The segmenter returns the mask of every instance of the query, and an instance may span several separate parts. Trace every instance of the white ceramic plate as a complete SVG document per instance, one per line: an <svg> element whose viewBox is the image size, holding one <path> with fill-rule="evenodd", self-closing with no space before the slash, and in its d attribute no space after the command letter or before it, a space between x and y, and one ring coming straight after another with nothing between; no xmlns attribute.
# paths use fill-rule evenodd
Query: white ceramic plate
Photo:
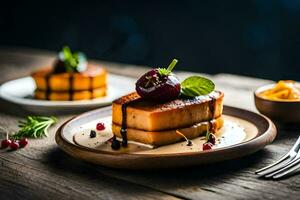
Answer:
<svg viewBox="0 0 300 200"><path fill-rule="evenodd" d="M108 85L107 96L100 98L91 100L69 101L59 101L37 100L32 98L34 91L36 87L34 80L30 77L26 77L10 81L7 82L0 86L0 97L5 100L11 102L20 106L26 110L35 113L46 113L71 112L75 112L105 106L111 104L113 100L127 94L133 90L135 81L133 79L117 75L109 74L108 77Z"/></svg>

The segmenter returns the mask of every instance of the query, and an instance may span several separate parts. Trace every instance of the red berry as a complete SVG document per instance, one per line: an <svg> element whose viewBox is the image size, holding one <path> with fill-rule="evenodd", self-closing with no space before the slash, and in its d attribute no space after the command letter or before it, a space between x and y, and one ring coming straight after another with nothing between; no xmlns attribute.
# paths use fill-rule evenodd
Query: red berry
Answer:
<svg viewBox="0 0 300 200"><path fill-rule="evenodd" d="M18 141L12 141L10 145L11 150L17 150L19 148L19 144Z"/></svg>
<svg viewBox="0 0 300 200"><path fill-rule="evenodd" d="M105 129L105 127L104 123L100 122L101 123L97 123L96 128L98 131L101 131Z"/></svg>
<svg viewBox="0 0 300 200"><path fill-rule="evenodd" d="M5 139L1 141L1 148L6 148L10 146L11 144L11 140L7 139Z"/></svg>
<svg viewBox="0 0 300 200"><path fill-rule="evenodd" d="M26 138L24 138L20 140L19 143L19 144L21 148L25 147L28 143L28 139Z"/></svg>
<svg viewBox="0 0 300 200"><path fill-rule="evenodd" d="M213 148L213 144L209 142L205 142L207 143L204 143L202 149L203 147L204 152L206 150L209 150Z"/></svg>

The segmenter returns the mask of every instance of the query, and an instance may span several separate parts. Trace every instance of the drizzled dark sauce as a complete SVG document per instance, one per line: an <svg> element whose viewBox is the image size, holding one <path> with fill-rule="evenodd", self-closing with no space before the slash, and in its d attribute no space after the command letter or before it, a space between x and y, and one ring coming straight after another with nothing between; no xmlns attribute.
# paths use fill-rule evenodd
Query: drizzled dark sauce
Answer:
<svg viewBox="0 0 300 200"><path fill-rule="evenodd" d="M46 84L46 88L45 99L48 100L49 100L50 92L51 92L50 85L50 78L52 73L48 73L50 74L47 74L45 78Z"/></svg>
<svg viewBox="0 0 300 200"><path fill-rule="evenodd" d="M74 78L72 73L69 73L69 100L72 101L73 100L73 96L74 92L73 87Z"/></svg>
<svg viewBox="0 0 300 200"><path fill-rule="evenodd" d="M74 100L74 91L75 93L74 86L74 75L73 73L69 73L69 90L68 88L69 99L70 101ZM46 85L45 98L46 100L50 100L51 88L50 83L50 79L53 74L57 74L55 73L51 72L45 76ZM90 99L93 99L93 85L94 77L90 77L90 86L89 84Z"/></svg>
<svg viewBox="0 0 300 200"><path fill-rule="evenodd" d="M212 118L209 122L210 128L209 126L209 131L211 132L215 132L216 130L216 122L214 118L215 113L216 99L214 96L210 96L211 100L209 104L209 108L212 116Z"/></svg>
<svg viewBox="0 0 300 200"><path fill-rule="evenodd" d="M52 72L48 74L47 74L45 78L46 83L46 87L45 98L46 100L50 100L51 87L50 86L50 79L53 73ZM73 86L74 84L74 78L72 73L69 73L69 91L68 89L69 96L69 100L73 100L74 92Z"/></svg>
<svg viewBox="0 0 300 200"><path fill-rule="evenodd" d="M50 79L53 74L56 74L65 72L64 63L62 61L58 60L54 63L54 65L52 71L47 74L45 78L46 84L46 89L45 98L46 100L50 100L51 87L50 86Z"/></svg>
<svg viewBox="0 0 300 200"><path fill-rule="evenodd" d="M210 96L211 100L209 103L209 107L212 117L213 120L215 114L215 110L216 98L212 96Z"/></svg>
<svg viewBox="0 0 300 200"><path fill-rule="evenodd" d="M93 99L93 80L94 80L92 76L90 78L90 84L89 88L90 94L91 94L90 99Z"/></svg>
<svg viewBox="0 0 300 200"><path fill-rule="evenodd" d="M51 89L50 84L50 80L51 76L56 74L65 73L67 72L65 66L64 67L64 62L58 59L54 64L53 67L52 71L47 74L45 78L46 84L46 91L45 98L46 100L50 100ZM74 95L74 91L73 87L74 83L74 78L73 73L69 73L69 87L68 91L69 95L69 100L73 100ZM91 95L91 99L92 97L94 95Z"/></svg>
<svg viewBox="0 0 300 200"><path fill-rule="evenodd" d="M127 137L127 107L129 103L125 103L123 104L122 105L122 124L120 132L122 137L122 145L123 147L127 147L127 142L128 144Z"/></svg>
<svg viewBox="0 0 300 200"><path fill-rule="evenodd" d="M129 103L130 102L125 102L127 103L122 103L121 107L122 111L122 123L120 133L122 137L122 147L127 147L128 143L127 138L127 107ZM115 135L114 134L111 147L115 150L117 150L121 147L119 141L117 140Z"/></svg>
<svg viewBox="0 0 300 200"><path fill-rule="evenodd" d="M141 99L132 99L126 102L122 102L121 106L122 114L122 122L121 126L120 133L122 137L122 147L127 147L128 143L127 134L127 109L128 105L134 102L136 102L140 100ZM111 147L115 150L118 150L120 148L120 144L115 135L114 135L112 139L112 143ZM118 146L118 148L117 149L113 147L117 147ZM119 145L117 145L115 144L119 143Z"/></svg>

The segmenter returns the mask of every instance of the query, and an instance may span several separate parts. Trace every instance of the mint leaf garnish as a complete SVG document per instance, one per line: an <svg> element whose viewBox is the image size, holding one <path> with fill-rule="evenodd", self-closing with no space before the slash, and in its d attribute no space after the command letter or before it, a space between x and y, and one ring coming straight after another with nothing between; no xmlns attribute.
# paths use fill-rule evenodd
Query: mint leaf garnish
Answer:
<svg viewBox="0 0 300 200"><path fill-rule="evenodd" d="M210 80L206 78L199 76L193 76L186 78L181 84L181 94L188 97L194 97L202 95L206 95L212 92L215 88L215 84Z"/></svg>
<svg viewBox="0 0 300 200"><path fill-rule="evenodd" d="M86 58L84 54L79 52L76 52L72 53L72 52L68 46L64 46L62 50L59 55L61 60L64 62L64 66L65 66L67 72L79 72L84 70L84 66L82 65L86 64Z"/></svg>

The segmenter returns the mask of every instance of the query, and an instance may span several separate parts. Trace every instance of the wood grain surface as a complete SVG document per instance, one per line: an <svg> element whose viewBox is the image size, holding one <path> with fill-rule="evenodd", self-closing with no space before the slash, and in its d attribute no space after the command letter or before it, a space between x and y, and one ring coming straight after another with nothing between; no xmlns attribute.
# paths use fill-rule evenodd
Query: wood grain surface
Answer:
<svg viewBox="0 0 300 200"><path fill-rule="evenodd" d="M206 166L180 169L144 171L118 170L93 165L72 158L58 148L54 139L54 134L58 127L73 115L60 115L58 124L51 128L49 137L42 139L31 139L28 147L14 152L0 151L0 199L207 199L299 199L300 191L300 176L295 176L278 181L270 181L259 179L253 174L255 170L264 166L279 158L290 149L300 132L299 127L295 126L286 127L278 126L279 131L276 140L264 149L249 156L239 159ZM0 53L0 83L28 75L34 69L51 64L55 54L46 51L15 48L1 48ZM255 111L253 96L254 89L271 81L228 74L217 74L210 77L214 80L220 90L225 92L225 104ZM10 132L17 131L17 121L29 114L17 106L0 100L0 126ZM146 68L139 66L127 65L105 62L97 62L106 66L109 72L133 77L137 77L144 72ZM187 72L178 72L179 77L183 78L192 74ZM4 139L5 135L2 130L0 137Z"/></svg>

